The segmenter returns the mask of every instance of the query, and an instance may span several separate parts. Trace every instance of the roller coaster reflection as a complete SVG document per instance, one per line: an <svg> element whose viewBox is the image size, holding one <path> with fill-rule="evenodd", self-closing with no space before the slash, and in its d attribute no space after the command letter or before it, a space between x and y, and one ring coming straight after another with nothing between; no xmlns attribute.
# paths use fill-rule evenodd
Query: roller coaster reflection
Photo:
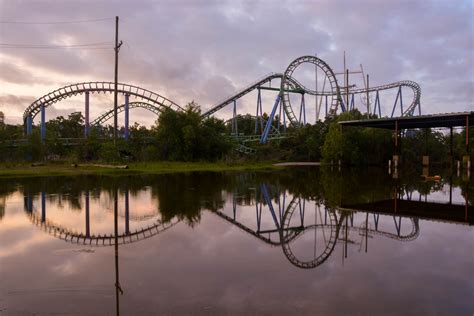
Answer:
<svg viewBox="0 0 474 316"><path fill-rule="evenodd" d="M342 243L343 256L347 258L348 246L359 246L359 252L364 248L367 253L369 238L376 236L406 242L415 240L420 235L419 217L423 217L430 220L439 220L472 225L473 221L472 206L439 205L439 208L452 207L446 212L439 211L433 216L418 215L412 211L421 206L412 203L427 203L414 201L396 200L389 203L396 208L387 211L385 206L375 203L376 207L371 209L363 205L350 207L344 206L333 208L324 205L324 201L309 201L293 195L277 187L261 183L257 188L248 189L244 192L231 194L232 206L210 212L223 220L268 245L281 248L287 259L296 267L306 269L314 268L324 263L333 253L337 244ZM168 230L180 222L177 216L165 221L161 219L158 212L148 215L134 216L128 207L129 199L125 198L125 214L120 215L126 226L123 232L99 234L92 233L90 229L88 194L85 194L85 232L77 232L47 218L46 213L46 193L40 193L41 210L36 211L33 205L33 197L29 195L25 196L25 210L31 222L52 236L75 244L93 246L112 246L116 244L127 244L150 238ZM144 226L135 230L130 230L130 221L132 221ZM411 211L406 212L402 209L397 209L397 204L411 207ZM425 215L428 206L420 207ZM127 190L124 195L128 197Z"/></svg>
<svg viewBox="0 0 474 316"><path fill-rule="evenodd" d="M238 212L239 200L239 196L233 195L232 215L228 215L221 211L214 212L221 218L265 243L272 246L280 246L288 260L297 267L307 269L314 268L324 263L332 254L338 242L343 242L345 255L347 258L347 244L355 244L364 245L367 252L368 237L379 236L401 241L413 241L419 236L420 230L417 218L398 216L383 216L384 227L393 220L393 231L380 229L382 217L375 212L371 213L352 210L341 210L324 206L323 201L314 201L314 208L309 207L309 201L296 196L292 197L290 201L286 206L287 192L278 192L277 197L271 196L267 185L263 184L255 192L256 197L255 202L256 221L252 223L247 220L244 224L245 218L239 220ZM299 259L293 249L301 250L301 245L297 245L299 239L303 240L304 253L309 248L313 251L309 259ZM359 235L363 240L358 243L351 237L354 233ZM353 225L356 221L361 219L360 214L363 218L359 226ZM264 220L266 214L267 221ZM313 234L308 234L311 230Z"/></svg>

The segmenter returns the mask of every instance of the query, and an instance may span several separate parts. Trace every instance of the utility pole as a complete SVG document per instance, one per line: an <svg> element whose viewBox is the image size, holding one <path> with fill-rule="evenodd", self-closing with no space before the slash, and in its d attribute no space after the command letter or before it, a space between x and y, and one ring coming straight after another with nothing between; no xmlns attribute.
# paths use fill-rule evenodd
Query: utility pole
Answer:
<svg viewBox="0 0 474 316"><path fill-rule="evenodd" d="M121 40L119 44L118 38L118 34L119 18L120 17L116 16L115 35L115 72L114 77L115 75L114 82L114 133L113 135L114 145L116 144L118 124L117 116L118 98L118 55L121 44L122 46L122 42Z"/></svg>
<svg viewBox="0 0 474 316"><path fill-rule="evenodd" d="M369 120L370 116L370 107L369 90L369 74L367 74L366 77L366 95L367 111L367 117Z"/></svg>

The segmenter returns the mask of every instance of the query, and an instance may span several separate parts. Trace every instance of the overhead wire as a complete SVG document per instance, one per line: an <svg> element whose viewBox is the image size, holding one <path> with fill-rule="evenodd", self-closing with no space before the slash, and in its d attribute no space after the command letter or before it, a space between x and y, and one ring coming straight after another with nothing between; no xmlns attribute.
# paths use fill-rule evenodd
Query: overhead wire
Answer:
<svg viewBox="0 0 474 316"><path fill-rule="evenodd" d="M88 23L92 23L97 22L114 20L114 18L99 18L97 19L80 20L72 21L62 21L46 22L42 22L22 21L0 21L0 24L14 24L33 25L45 25L66 24L71 24Z"/></svg>
<svg viewBox="0 0 474 316"><path fill-rule="evenodd" d="M113 41L104 42L81 44L60 45L48 44L34 44L0 43L0 49L74 49L95 50L108 49L113 48ZM37 22L31 21L0 21L0 25L3 24L10 24L33 25L55 25L68 24L91 23L109 21L116 19L111 17L112 18L102 18L81 20L69 21L42 21Z"/></svg>
<svg viewBox="0 0 474 316"><path fill-rule="evenodd" d="M113 47L113 42L109 41L107 42L101 42L91 43L77 44L63 45L41 44L30 44L4 43L0 43L0 49L5 48L28 49L108 49Z"/></svg>

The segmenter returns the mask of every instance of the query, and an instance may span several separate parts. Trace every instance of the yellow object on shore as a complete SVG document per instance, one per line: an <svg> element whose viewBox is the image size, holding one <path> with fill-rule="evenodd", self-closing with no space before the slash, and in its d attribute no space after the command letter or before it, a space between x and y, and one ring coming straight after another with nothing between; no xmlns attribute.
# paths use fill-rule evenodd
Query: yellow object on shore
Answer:
<svg viewBox="0 0 474 316"><path fill-rule="evenodd" d="M433 176L423 175L420 176L422 177L424 181L439 181L441 180L441 176L437 175Z"/></svg>

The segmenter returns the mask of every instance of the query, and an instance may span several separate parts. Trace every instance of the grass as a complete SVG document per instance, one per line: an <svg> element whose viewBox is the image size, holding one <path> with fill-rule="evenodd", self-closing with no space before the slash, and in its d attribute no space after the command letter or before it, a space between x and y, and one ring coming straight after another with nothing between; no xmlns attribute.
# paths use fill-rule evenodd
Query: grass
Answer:
<svg viewBox="0 0 474 316"><path fill-rule="evenodd" d="M258 163L250 162L238 163L236 162L232 163L218 162L214 163L206 162L142 162L128 164L129 169L118 169L94 166L90 165L81 165L76 167L67 163L49 163L39 166L33 166L30 164L0 164L0 178L38 177L51 176L97 175L114 175L157 174L183 172L204 171L211 171L215 172L228 171L241 171L264 170L279 169L279 167L273 166L271 162L265 163Z"/></svg>

